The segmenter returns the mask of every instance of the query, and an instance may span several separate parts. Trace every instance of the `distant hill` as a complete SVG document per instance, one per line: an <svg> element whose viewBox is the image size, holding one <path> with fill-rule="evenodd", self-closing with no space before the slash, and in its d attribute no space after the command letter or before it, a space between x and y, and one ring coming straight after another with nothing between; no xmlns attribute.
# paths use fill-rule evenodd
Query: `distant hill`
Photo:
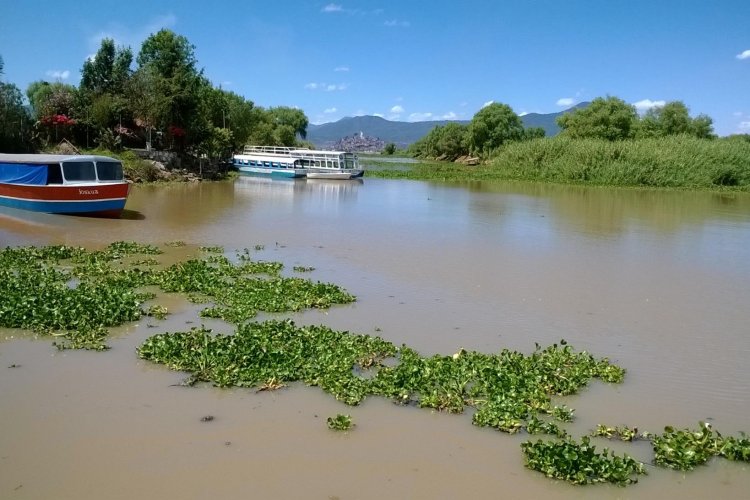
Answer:
<svg viewBox="0 0 750 500"><path fill-rule="evenodd" d="M356 117L346 117L334 122L317 125L309 125L307 131L307 140L319 147L329 146L343 138L360 134L376 138L388 143L393 142L399 147L404 148L420 139L436 126L443 126L452 121L463 124L468 124L469 120L448 120L413 122L392 121L376 116L358 116ZM530 113L521 117L525 127L540 127L544 129L547 136L555 136L560 130L555 121L557 117L569 111L588 106L588 102L578 104L561 112L548 114Z"/></svg>

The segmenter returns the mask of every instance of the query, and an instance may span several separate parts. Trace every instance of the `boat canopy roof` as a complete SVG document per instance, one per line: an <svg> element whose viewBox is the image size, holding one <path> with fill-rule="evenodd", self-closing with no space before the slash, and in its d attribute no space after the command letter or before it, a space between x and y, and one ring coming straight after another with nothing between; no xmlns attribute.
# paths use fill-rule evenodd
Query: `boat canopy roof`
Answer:
<svg viewBox="0 0 750 500"><path fill-rule="evenodd" d="M344 152L346 151L324 150L316 150L304 148L295 148L279 146L254 146L250 145L244 147L243 154L257 154L261 153L299 157L310 156L310 155L327 156L352 155L355 153Z"/></svg>
<svg viewBox="0 0 750 500"><path fill-rule="evenodd" d="M108 161L119 162L121 161L110 157L95 155L66 155L44 154L6 154L0 153L0 163L38 164L47 164L64 162L69 161L74 161L78 162L83 161Z"/></svg>

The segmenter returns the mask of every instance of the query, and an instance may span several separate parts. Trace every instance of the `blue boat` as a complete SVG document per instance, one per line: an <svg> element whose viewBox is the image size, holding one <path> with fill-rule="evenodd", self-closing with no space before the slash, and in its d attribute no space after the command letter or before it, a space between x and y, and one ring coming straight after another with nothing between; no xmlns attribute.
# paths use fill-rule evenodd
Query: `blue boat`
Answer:
<svg viewBox="0 0 750 500"><path fill-rule="evenodd" d="M109 157L88 155L10 154L0 154L0 205L32 211L51 213L93 215L108 217L119 217L124 208L129 191L130 184L124 179L122 163L118 160Z"/></svg>

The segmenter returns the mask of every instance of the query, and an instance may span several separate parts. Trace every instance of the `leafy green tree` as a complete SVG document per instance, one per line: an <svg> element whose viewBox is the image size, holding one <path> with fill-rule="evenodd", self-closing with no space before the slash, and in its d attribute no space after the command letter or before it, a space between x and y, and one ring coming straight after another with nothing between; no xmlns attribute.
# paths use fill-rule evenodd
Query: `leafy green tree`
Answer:
<svg viewBox="0 0 750 500"><path fill-rule="evenodd" d="M447 159L453 160L461 156L468 154L468 148L466 147L467 133L467 127L458 123L450 122L439 130L436 143L437 157L441 156Z"/></svg>
<svg viewBox="0 0 750 500"><path fill-rule="evenodd" d="M614 141L633 137L638 123L638 116L635 107L616 97L609 96L605 98L597 98L588 106L563 115L557 118L558 125L563 129L562 134L575 138L599 138Z"/></svg>
<svg viewBox="0 0 750 500"><path fill-rule="evenodd" d="M290 125L286 124L276 125L274 132L274 140L273 144L275 145L293 147L296 143L296 132L294 128Z"/></svg>
<svg viewBox="0 0 750 500"><path fill-rule="evenodd" d="M467 127L455 122L450 122L443 126L437 125L424 137L410 146L409 151L411 155L427 158L436 158L452 160L464 155L468 154L467 139Z"/></svg>
<svg viewBox="0 0 750 500"><path fill-rule="evenodd" d="M162 29L145 40L137 57L138 71L147 70L153 74L147 77L157 79L159 86L151 90L158 95L149 98L166 106L167 132L175 139L180 139L175 143L184 146L200 143L210 132L210 123L198 111L201 101L201 94L207 82L196 68L196 60L193 47L185 37L166 29Z"/></svg>
<svg viewBox="0 0 750 500"><path fill-rule="evenodd" d="M234 142L234 149L238 149L239 147L248 143L254 124L257 115L253 102L235 93L224 91L224 96L227 110L226 121L228 128L232 131Z"/></svg>
<svg viewBox="0 0 750 500"><path fill-rule="evenodd" d="M278 126L289 126L293 129L294 133L299 135L303 140L306 139L306 131L308 124L308 119L302 110L294 108L282 106L278 107L275 107L268 110L274 123Z"/></svg>
<svg viewBox="0 0 750 500"><path fill-rule="evenodd" d="M31 126L29 117L23 105L23 98L21 92L16 85L8 83L0 82L0 152L22 152L29 149L28 139ZM0 59L0 70L2 67L2 59Z"/></svg>
<svg viewBox="0 0 750 500"><path fill-rule="evenodd" d="M472 154L486 154L509 141L519 140L523 138L523 124L521 119L508 105L499 103L492 103L475 114L467 128L467 144Z"/></svg>
<svg viewBox="0 0 750 500"><path fill-rule="evenodd" d="M169 124L169 118L171 106L171 101L168 82L154 68L144 67L137 70L128 81L125 88L125 94L127 101L127 105L133 116L136 125L147 130L147 139L149 143L153 141L152 132L156 130L166 130Z"/></svg>
<svg viewBox="0 0 750 500"><path fill-rule="evenodd" d="M389 155L393 155L396 151L396 147L395 143L391 142L386 144L383 150L383 154Z"/></svg>
<svg viewBox="0 0 750 500"><path fill-rule="evenodd" d="M199 151L211 159L219 159L231 157L233 146L232 132L228 129L217 127L212 127L207 136L198 146Z"/></svg>
<svg viewBox="0 0 750 500"><path fill-rule="evenodd" d="M76 101L78 92L77 87L59 82L50 83L43 81L35 81L30 84L26 92L28 98L35 116L38 121L56 115L61 115L72 116Z"/></svg>
<svg viewBox="0 0 750 500"><path fill-rule="evenodd" d="M95 95L104 93L115 94L123 94L126 83L131 73L130 67L133 60L132 49L122 47L116 50L113 39L105 38L93 59L88 59L84 62L81 72L80 90Z"/></svg>
<svg viewBox="0 0 750 500"><path fill-rule="evenodd" d="M176 34L170 30L164 28L158 32L149 36L143 43L137 58L138 67L151 66L164 78L171 79L181 74L194 75L198 73L196 69L195 46L189 43L186 37Z"/></svg>
<svg viewBox="0 0 750 500"><path fill-rule="evenodd" d="M700 115L695 118L690 117L688 108L682 101L673 101L662 106L649 109L640 121L637 137L659 137L682 134L691 135L700 138L708 138L713 137L712 119L705 115Z"/></svg>
<svg viewBox="0 0 750 500"><path fill-rule="evenodd" d="M712 118L705 114L701 114L692 120L691 127L692 136L693 135L699 138L707 138L707 139L715 137L713 129L713 122Z"/></svg>
<svg viewBox="0 0 750 500"><path fill-rule="evenodd" d="M529 127L524 129L523 134L523 140L529 140L546 137L546 132L544 128L540 127Z"/></svg>

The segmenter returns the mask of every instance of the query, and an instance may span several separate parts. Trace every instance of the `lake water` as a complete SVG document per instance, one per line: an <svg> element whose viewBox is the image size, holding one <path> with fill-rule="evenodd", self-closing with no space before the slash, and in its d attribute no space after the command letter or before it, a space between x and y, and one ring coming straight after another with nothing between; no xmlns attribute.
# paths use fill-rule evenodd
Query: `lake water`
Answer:
<svg viewBox="0 0 750 500"><path fill-rule="evenodd" d="M665 425L696 428L699 420L708 421L726 435L750 430L750 195L571 187L513 183L443 184L372 179L362 181L278 181L241 177L233 182L133 187L124 219L113 220L37 214L0 208L0 245L65 244L99 247L117 239L159 244L181 239L189 246L170 250L165 259L185 256L201 245L223 245L228 253L263 244L256 258L314 267L310 279L338 283L359 298L353 305L292 315L298 323L324 323L336 329L377 334L397 344L407 343L424 354L456 352L460 347L492 353L506 347L526 352L565 339L577 349L608 357L629 371L622 385L592 384L578 395L560 400L576 410L576 421L567 428L580 436L601 423L661 432ZM750 498L750 466L718 459L690 474L650 467L638 484L624 489L607 486L573 487L524 468L519 444L527 438L474 427L471 418L397 406L378 398L350 408L314 388L296 386L273 392L180 387L184 375L138 359L134 348L157 332L185 330L201 322L195 307L175 295L159 300L173 312L166 321L146 320L117 329L106 353L57 351L48 339L35 339L21 331L0 330L0 498L116 499L149 498L651 498ZM338 413L351 413L357 428L345 434L328 431L325 419ZM650 462L650 446L596 442ZM205 323L219 331L230 331L219 323Z"/></svg>

